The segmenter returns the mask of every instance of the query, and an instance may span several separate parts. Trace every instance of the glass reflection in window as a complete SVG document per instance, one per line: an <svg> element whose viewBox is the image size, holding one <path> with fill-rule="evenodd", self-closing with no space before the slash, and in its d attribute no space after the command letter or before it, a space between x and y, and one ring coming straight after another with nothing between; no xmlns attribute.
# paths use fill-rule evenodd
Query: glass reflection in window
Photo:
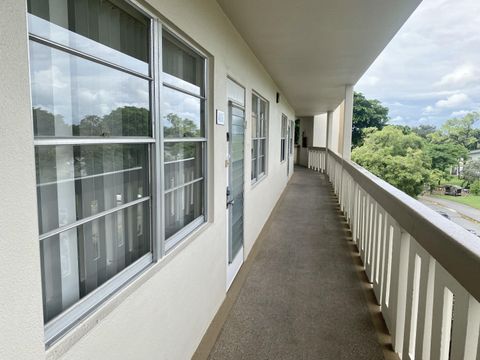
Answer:
<svg viewBox="0 0 480 360"><path fill-rule="evenodd" d="M80 136L150 136L151 132L150 125L149 84L148 80L142 79L52 48L30 40L30 52L31 82L34 128L34 136L59 136L63 137Z"/></svg>

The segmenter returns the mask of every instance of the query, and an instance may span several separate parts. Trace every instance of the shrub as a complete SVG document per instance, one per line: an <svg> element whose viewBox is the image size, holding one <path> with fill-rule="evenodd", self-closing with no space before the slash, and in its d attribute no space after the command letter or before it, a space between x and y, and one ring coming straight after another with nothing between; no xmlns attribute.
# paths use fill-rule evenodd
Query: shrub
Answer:
<svg viewBox="0 0 480 360"><path fill-rule="evenodd" d="M472 183L470 187L470 192L475 195L480 195L480 180L477 180Z"/></svg>

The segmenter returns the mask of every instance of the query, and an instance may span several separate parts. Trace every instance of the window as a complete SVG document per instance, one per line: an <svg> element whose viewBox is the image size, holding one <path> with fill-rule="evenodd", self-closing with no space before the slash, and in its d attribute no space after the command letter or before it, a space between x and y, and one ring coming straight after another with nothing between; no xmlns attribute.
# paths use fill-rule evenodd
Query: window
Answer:
<svg viewBox="0 0 480 360"><path fill-rule="evenodd" d="M285 161L286 157L287 133L287 124L288 120L286 115L282 114L281 129L281 144L280 142L281 147L280 151L281 155L281 162Z"/></svg>
<svg viewBox="0 0 480 360"><path fill-rule="evenodd" d="M199 225L205 221L205 166L206 140L205 117L205 59L200 56L165 31L163 38L163 77L162 100L162 113L164 144L164 186L165 190L164 207L165 231L166 246L167 250L177 243L183 236L184 232Z"/></svg>
<svg viewBox="0 0 480 360"><path fill-rule="evenodd" d="M266 174L267 162L267 140L268 118L268 102L256 94L252 94L252 147L251 151L252 159L252 168L251 175L252 183L259 181Z"/></svg>
<svg viewBox="0 0 480 360"><path fill-rule="evenodd" d="M290 129L289 136L290 134L289 143L289 154L292 155L293 151L293 142L295 129L295 125L294 121L290 121Z"/></svg>
<svg viewBox="0 0 480 360"><path fill-rule="evenodd" d="M36 171L45 336L46 343L50 344L99 303L104 300L173 246L172 237L177 242L205 220L205 161L206 145L205 112L206 105L205 86L206 61L170 34L165 33L159 59L152 59L152 44L157 44L156 22L126 2L102 0L77 1L57 0L28 0L28 17L30 37L30 68ZM163 64L161 98L156 99L151 94L157 94L156 79L161 79L154 64L161 60ZM162 114L154 111L158 102ZM157 221L161 213L165 222ZM164 186L151 186L159 182ZM160 244L166 238L165 247Z"/></svg>

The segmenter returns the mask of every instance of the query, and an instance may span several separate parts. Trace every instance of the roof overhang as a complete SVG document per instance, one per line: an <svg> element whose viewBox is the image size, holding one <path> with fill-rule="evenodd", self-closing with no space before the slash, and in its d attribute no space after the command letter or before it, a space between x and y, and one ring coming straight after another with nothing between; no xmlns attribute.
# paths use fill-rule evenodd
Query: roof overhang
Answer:
<svg viewBox="0 0 480 360"><path fill-rule="evenodd" d="M345 85L354 85L373 62L416 8L422 0L241 0L217 0L223 10L270 74L298 115L312 115L335 109L343 99L345 94Z"/></svg>

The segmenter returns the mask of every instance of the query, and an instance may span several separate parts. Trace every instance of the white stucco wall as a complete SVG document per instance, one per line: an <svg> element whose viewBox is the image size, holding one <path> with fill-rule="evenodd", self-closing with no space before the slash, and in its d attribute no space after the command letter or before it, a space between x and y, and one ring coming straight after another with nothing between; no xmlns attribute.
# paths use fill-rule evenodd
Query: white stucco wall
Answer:
<svg viewBox="0 0 480 360"><path fill-rule="evenodd" d="M327 113L323 113L323 114L316 115L314 118L313 141L313 146L316 147L326 147L327 125Z"/></svg>
<svg viewBox="0 0 480 360"><path fill-rule="evenodd" d="M0 221L0 344L0 359L104 359L188 359L192 355L225 296L226 281L225 154L226 149L225 126L214 125L213 111L210 111L209 176L209 196L210 222L163 259L118 293L48 350L44 351L39 248L38 237L32 124L28 78L26 12L25 1L5 0L0 13L0 51L2 62L0 70L2 87L0 133L0 194L2 198ZM287 162L280 163L281 114L285 113L290 120L296 118L282 93L280 104L275 104L275 95L279 89L237 32L214 0L151 0L150 4L162 17L212 55L212 110L219 109L227 113L226 80L228 74L246 88L245 189L245 256L249 253L258 235L287 183ZM267 177L253 187L250 182L250 133L251 93L253 89L267 99L270 105Z"/></svg>
<svg viewBox="0 0 480 360"><path fill-rule="evenodd" d="M0 359L41 359L44 353L43 336L43 326L38 229L36 209L36 195L35 170L29 82L28 53L26 27L26 1L4 0L0 14L0 149L0 196L1 200L0 213Z"/></svg>
<svg viewBox="0 0 480 360"><path fill-rule="evenodd" d="M344 106L340 105L333 111L332 121L332 125L330 145L330 150L331 150L338 154L341 154L341 150L342 144L340 140L343 135L343 130L341 126L341 121L343 121L343 116L342 112Z"/></svg>

